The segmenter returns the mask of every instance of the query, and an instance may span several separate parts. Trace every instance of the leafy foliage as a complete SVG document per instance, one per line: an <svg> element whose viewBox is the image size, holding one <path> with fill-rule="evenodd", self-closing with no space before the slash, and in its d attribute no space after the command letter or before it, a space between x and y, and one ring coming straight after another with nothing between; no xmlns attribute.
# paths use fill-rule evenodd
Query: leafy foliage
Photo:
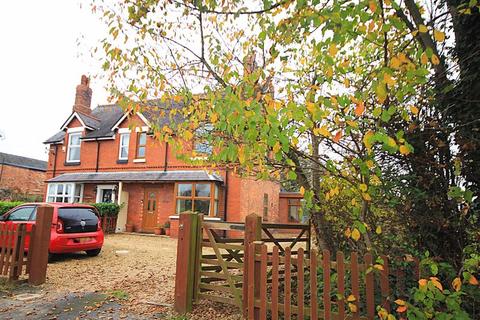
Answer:
<svg viewBox="0 0 480 320"><path fill-rule="evenodd" d="M10 202L0 201L0 215L2 215L15 207L19 205L23 204L23 202L19 201Z"/></svg>
<svg viewBox="0 0 480 320"><path fill-rule="evenodd" d="M121 208L121 206L115 203L92 203L88 205L90 205L96 208L99 212L101 217L106 216L116 216L118 215Z"/></svg>

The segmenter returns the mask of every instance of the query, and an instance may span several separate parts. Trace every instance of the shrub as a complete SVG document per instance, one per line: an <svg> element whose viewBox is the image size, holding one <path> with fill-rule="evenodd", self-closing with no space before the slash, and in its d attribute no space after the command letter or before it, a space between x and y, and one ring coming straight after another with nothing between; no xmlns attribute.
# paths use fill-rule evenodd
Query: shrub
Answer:
<svg viewBox="0 0 480 320"><path fill-rule="evenodd" d="M0 215L2 215L11 209L17 206L22 204L24 202L18 201L12 201L14 202L6 201L0 201Z"/></svg>
<svg viewBox="0 0 480 320"><path fill-rule="evenodd" d="M99 212L100 216L117 216L119 213L121 206L117 204L113 203L93 203L89 205L91 205L96 208Z"/></svg>

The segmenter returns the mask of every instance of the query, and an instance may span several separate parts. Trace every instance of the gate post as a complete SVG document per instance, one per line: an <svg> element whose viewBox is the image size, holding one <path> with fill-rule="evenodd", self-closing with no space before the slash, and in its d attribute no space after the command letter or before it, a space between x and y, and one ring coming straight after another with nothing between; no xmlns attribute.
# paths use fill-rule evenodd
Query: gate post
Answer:
<svg viewBox="0 0 480 320"><path fill-rule="evenodd" d="M242 301L243 307L243 314L245 318L248 316L248 291L249 279L253 278L248 274L250 273L249 266L249 249L252 244L256 241L261 241L262 225L262 218L257 215L252 213L246 217L245 223L244 244L245 249L244 252L244 262L243 285L243 297ZM251 272L253 273L253 269Z"/></svg>
<svg viewBox="0 0 480 320"><path fill-rule="evenodd" d="M53 207L45 205L42 205L37 208L36 220L34 229L34 233L30 235L30 240L29 249L31 252L31 258L29 262L29 277L28 282L33 285L45 284L48 260L48 251L50 242L50 238L53 214Z"/></svg>
<svg viewBox="0 0 480 320"><path fill-rule="evenodd" d="M175 298L174 309L179 313L189 313L192 309L192 305L194 289L195 275L196 266L195 266L197 251L197 245L199 216L194 213L181 213L179 220L179 230L177 248L176 270L175 287Z"/></svg>

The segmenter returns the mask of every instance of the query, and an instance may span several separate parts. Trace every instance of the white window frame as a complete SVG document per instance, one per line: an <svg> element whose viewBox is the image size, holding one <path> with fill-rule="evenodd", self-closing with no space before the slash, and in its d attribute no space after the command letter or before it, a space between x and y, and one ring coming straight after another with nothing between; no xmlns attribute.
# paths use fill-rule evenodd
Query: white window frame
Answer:
<svg viewBox="0 0 480 320"><path fill-rule="evenodd" d="M121 160L128 160L129 149L130 139L130 133L129 131L127 132L119 132L119 150L118 159ZM126 157L122 157L122 148L126 148ZM126 145L122 144L124 143L124 138L127 137L128 135L128 140Z"/></svg>
<svg viewBox="0 0 480 320"><path fill-rule="evenodd" d="M79 157L81 157L81 139L82 133L80 132L71 132L70 134L69 132L67 151L67 155L66 162L69 163L78 163L80 162L80 158L77 160L71 160L70 158L71 148L78 148L79 150ZM74 136L79 136L79 144L74 146L72 146L72 137Z"/></svg>
<svg viewBox="0 0 480 320"><path fill-rule="evenodd" d="M49 183L47 187L47 202L56 202L56 198L62 198L63 200L67 199L67 201L61 201L64 203L74 203L76 198L75 194L76 188L80 188L80 195L78 200L78 204L83 201L83 197L84 185L77 183ZM57 194L58 186L63 185L63 191L61 195ZM70 187L71 193L67 195L65 192L67 185Z"/></svg>
<svg viewBox="0 0 480 320"><path fill-rule="evenodd" d="M112 189L112 203L116 203L116 195L115 190L114 192L116 186L114 185L97 185L96 199L96 203L101 203L102 197L102 190L105 190Z"/></svg>

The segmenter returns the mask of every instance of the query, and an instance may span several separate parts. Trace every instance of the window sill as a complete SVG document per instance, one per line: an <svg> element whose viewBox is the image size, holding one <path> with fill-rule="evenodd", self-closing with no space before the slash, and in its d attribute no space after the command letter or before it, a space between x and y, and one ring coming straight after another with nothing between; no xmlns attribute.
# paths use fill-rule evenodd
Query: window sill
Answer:
<svg viewBox="0 0 480 320"><path fill-rule="evenodd" d="M146 161L146 159L142 158L144 159L134 159L133 162L136 163L145 163Z"/></svg>
<svg viewBox="0 0 480 320"><path fill-rule="evenodd" d="M69 162L65 161L64 164L66 166L77 166L81 164L81 163L80 161L76 162Z"/></svg>
<svg viewBox="0 0 480 320"><path fill-rule="evenodd" d="M127 164L128 163L128 159L118 159L117 162L117 164Z"/></svg>

